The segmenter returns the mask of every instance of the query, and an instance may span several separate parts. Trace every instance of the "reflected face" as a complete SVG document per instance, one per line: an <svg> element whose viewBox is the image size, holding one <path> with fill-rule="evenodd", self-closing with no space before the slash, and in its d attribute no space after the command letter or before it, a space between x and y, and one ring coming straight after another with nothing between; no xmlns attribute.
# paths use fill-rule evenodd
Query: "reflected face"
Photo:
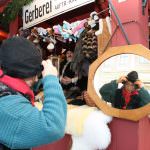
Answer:
<svg viewBox="0 0 150 150"><path fill-rule="evenodd" d="M131 92L133 92L135 89L134 83L133 83L129 81L127 81L124 86L126 91Z"/></svg>
<svg viewBox="0 0 150 150"><path fill-rule="evenodd" d="M73 52L71 51L67 51L66 53L66 57L67 61L72 61L73 57Z"/></svg>

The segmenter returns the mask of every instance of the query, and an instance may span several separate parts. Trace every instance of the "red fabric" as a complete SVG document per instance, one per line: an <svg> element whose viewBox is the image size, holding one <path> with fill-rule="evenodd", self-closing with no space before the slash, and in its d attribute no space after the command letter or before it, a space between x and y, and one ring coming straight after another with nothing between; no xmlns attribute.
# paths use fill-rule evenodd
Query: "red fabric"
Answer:
<svg viewBox="0 0 150 150"><path fill-rule="evenodd" d="M29 96L30 97L30 101L33 106L34 106L34 94L32 90L30 88L26 83L24 80L18 78L14 78L7 75L3 75L3 72L0 68L0 82L4 83L4 84L13 89L16 91L21 92L21 93Z"/></svg>
<svg viewBox="0 0 150 150"><path fill-rule="evenodd" d="M124 105L123 109L126 109L126 107L131 100L131 96L134 95L138 95L138 91L136 90L132 92L131 93L127 91L126 91L124 88L122 93L125 100L125 107Z"/></svg>
<svg viewBox="0 0 150 150"><path fill-rule="evenodd" d="M0 0L0 13L2 13L7 6L9 2L13 1L11 0Z"/></svg>
<svg viewBox="0 0 150 150"><path fill-rule="evenodd" d="M149 133L150 125L149 120L147 116L144 118L139 119L141 120L136 121L132 121L125 119L116 118L114 117L112 121L109 125L112 136L110 145L109 146L107 149L108 150L150 150L150 141L149 143L150 135L150 131Z"/></svg>

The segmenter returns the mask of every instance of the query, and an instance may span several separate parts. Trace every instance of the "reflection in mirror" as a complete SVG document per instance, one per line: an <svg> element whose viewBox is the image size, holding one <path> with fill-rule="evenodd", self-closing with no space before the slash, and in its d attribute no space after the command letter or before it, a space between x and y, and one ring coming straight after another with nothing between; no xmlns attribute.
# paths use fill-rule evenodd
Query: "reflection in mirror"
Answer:
<svg viewBox="0 0 150 150"><path fill-rule="evenodd" d="M133 54L121 54L112 57L108 59L101 64L96 71L94 78L94 87L99 97L105 101L109 105L116 108L121 109L135 109L143 106L149 103L150 101L150 61L141 56Z"/></svg>

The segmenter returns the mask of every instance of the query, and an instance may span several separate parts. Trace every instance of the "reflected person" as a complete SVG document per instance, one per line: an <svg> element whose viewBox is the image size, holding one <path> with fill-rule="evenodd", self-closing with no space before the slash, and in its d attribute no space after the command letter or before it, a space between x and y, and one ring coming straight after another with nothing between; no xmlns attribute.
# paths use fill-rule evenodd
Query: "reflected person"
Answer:
<svg viewBox="0 0 150 150"><path fill-rule="evenodd" d="M99 91L103 99L104 100L110 103L111 103L112 107L114 107L120 109L134 109L139 108L149 103L150 101L150 95L146 89L144 87L142 81L141 82L138 78L138 74L136 71L132 71L126 76L121 76L118 80L114 80L109 83L105 84L101 87ZM121 83L124 85L120 88L118 88L118 86Z"/></svg>

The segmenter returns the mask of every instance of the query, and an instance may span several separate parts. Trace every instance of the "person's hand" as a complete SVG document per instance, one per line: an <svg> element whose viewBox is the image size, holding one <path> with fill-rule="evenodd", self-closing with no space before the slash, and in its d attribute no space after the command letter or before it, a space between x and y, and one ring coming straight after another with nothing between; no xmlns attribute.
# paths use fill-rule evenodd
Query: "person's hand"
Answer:
<svg viewBox="0 0 150 150"><path fill-rule="evenodd" d="M134 81L134 85L137 85L138 89L141 89L144 85L142 81L138 80L135 82Z"/></svg>
<svg viewBox="0 0 150 150"><path fill-rule="evenodd" d="M42 61L42 66L43 64L44 70L42 72L42 76L44 77L48 75L52 75L57 76L58 74L56 67L54 67L51 60L49 58L48 60L44 61L46 60Z"/></svg>
<svg viewBox="0 0 150 150"><path fill-rule="evenodd" d="M95 107L96 105L95 104L88 94L87 91L85 91L81 94L83 94L83 98L88 106Z"/></svg>
<svg viewBox="0 0 150 150"><path fill-rule="evenodd" d="M67 84L73 83L72 82L72 78L67 77L66 75L64 78L65 79Z"/></svg>
<svg viewBox="0 0 150 150"><path fill-rule="evenodd" d="M65 86L66 85L69 83L67 81L64 77L62 78L61 79L61 84L62 82Z"/></svg>
<svg viewBox="0 0 150 150"><path fill-rule="evenodd" d="M126 76L121 76L117 81L117 83L122 83L127 81L127 80Z"/></svg>

